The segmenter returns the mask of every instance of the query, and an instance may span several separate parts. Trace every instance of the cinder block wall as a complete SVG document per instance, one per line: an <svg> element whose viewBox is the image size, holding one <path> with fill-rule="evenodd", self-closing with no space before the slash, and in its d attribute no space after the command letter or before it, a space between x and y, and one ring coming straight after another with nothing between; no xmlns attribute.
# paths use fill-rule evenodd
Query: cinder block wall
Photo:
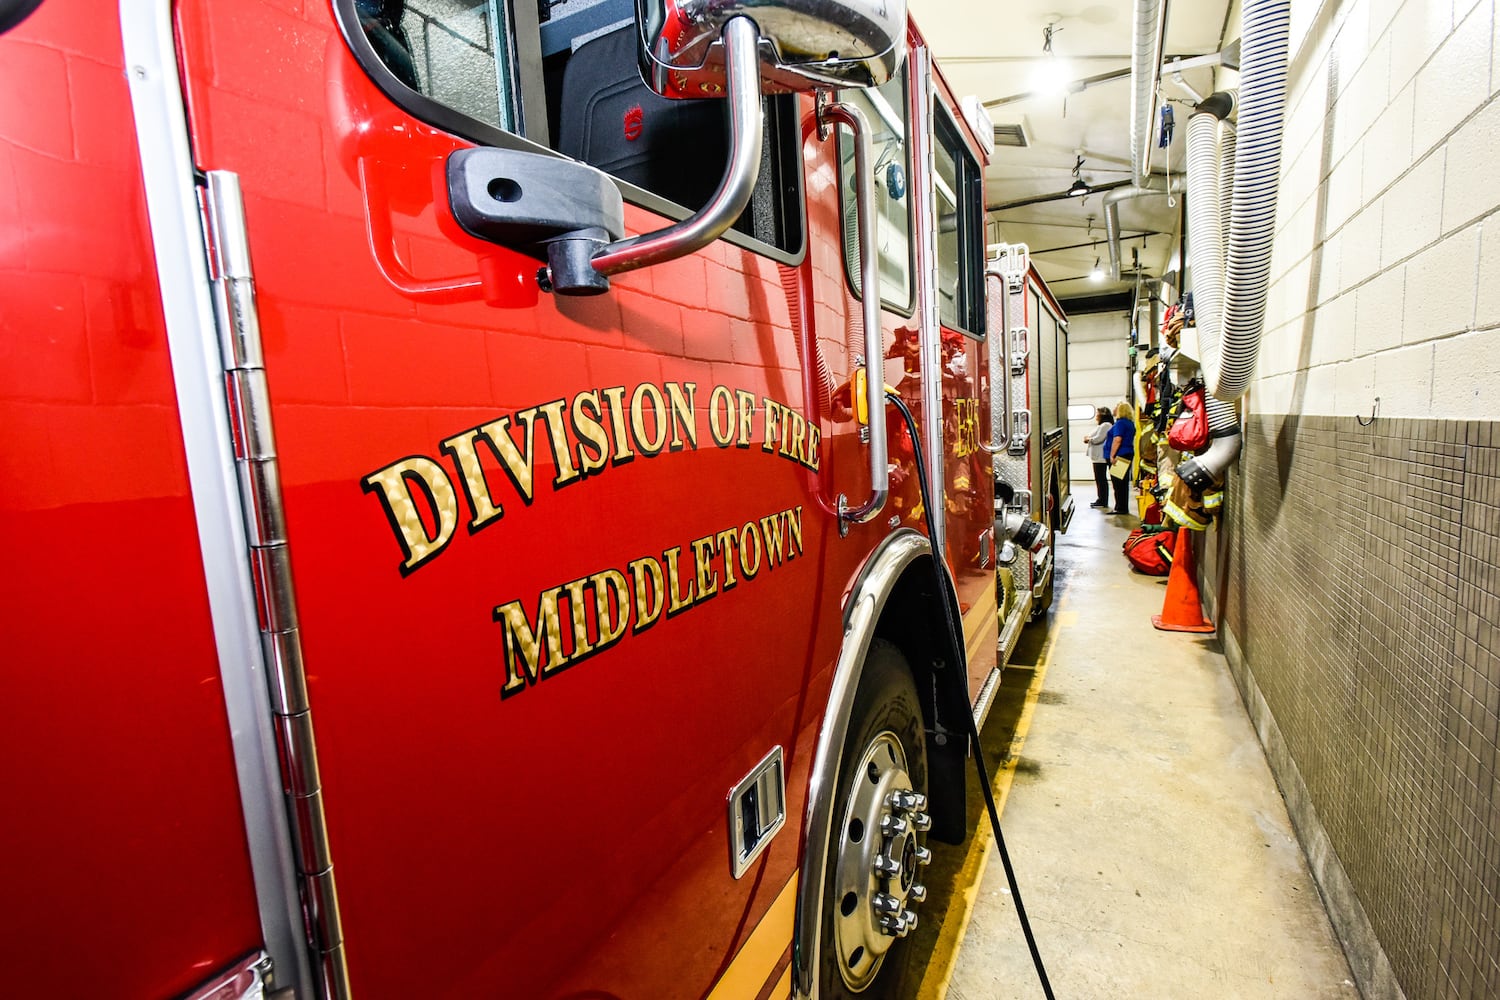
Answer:
<svg viewBox="0 0 1500 1000"><path fill-rule="evenodd" d="M1273 276L1258 380L1247 398L1246 450L1230 484L1225 526L1206 540L1210 595L1228 653L1366 996L1500 998L1500 530L1500 156L1500 48L1494 0L1331 0L1322 4L1294 1L1291 77Z"/></svg>

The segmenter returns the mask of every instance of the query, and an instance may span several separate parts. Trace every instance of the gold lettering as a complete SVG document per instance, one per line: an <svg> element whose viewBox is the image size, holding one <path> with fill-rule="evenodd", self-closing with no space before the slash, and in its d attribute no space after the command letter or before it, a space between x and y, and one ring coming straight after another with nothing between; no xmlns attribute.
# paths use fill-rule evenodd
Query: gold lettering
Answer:
<svg viewBox="0 0 1500 1000"><path fill-rule="evenodd" d="M808 457L807 467L814 471L819 471L819 449L821 433L818 427L808 424L809 438L807 453Z"/></svg>
<svg viewBox="0 0 1500 1000"><path fill-rule="evenodd" d="M788 543L791 548L795 548L795 553L787 555L789 559L803 554L802 515L803 509L800 505L786 512L786 522Z"/></svg>
<svg viewBox="0 0 1500 1000"><path fill-rule="evenodd" d="M805 418L798 412L794 410L789 410L790 423L786 430L785 439L781 454L805 464L806 460L804 451L807 426Z"/></svg>
<svg viewBox="0 0 1500 1000"><path fill-rule="evenodd" d="M686 383L668 382L666 386L670 404L672 424L672 451L681 451L684 441L682 433L686 433L687 441L693 449L697 449L697 436L696 417L694 410L696 383Z"/></svg>
<svg viewBox="0 0 1500 1000"><path fill-rule="evenodd" d="M510 433L511 417L502 417L478 428L478 433L484 437L501 461L502 468L525 503L530 504L534 493L534 426L538 410L531 408L515 414L515 419L523 424L524 455L519 449Z"/></svg>
<svg viewBox="0 0 1500 1000"><path fill-rule="evenodd" d="M754 394L745 390L736 390L735 395L738 406L739 416L739 435L735 445L742 448L748 448L753 438L753 419L756 406Z"/></svg>
<svg viewBox="0 0 1500 1000"><path fill-rule="evenodd" d="M700 601L716 595L719 589L718 574L714 571L712 561L714 553L714 536L710 535L694 540L690 543L693 552L695 568L696 586Z"/></svg>
<svg viewBox="0 0 1500 1000"><path fill-rule="evenodd" d="M769 397L763 397L762 401L765 408L765 436L762 447L764 451L774 453L778 446L780 434L778 427L778 420L781 415L782 407Z"/></svg>
<svg viewBox="0 0 1500 1000"><path fill-rule="evenodd" d="M637 386L632 396L630 407L630 417L635 446L641 452L649 456L653 456L659 453L665 445L670 431L669 420L665 412L665 404L661 391L653 383L643 383ZM643 398L649 396L657 435L654 442L648 441L646 434Z"/></svg>
<svg viewBox="0 0 1500 1000"><path fill-rule="evenodd" d="M648 556L629 562L628 567L631 571L634 594L635 620L633 634L638 634L651 626L661 617L665 602L665 582L661 564L653 557Z"/></svg>
<svg viewBox="0 0 1500 1000"><path fill-rule="evenodd" d="M601 406L598 392L591 391L580 393L574 397L571 408L572 421L574 434L579 440L578 450L579 468L582 475L587 476L604 468L607 463L609 441L601 420Z"/></svg>
<svg viewBox="0 0 1500 1000"><path fill-rule="evenodd" d="M667 590L669 601L667 612L669 618L691 607L696 602L697 596L693 580L689 578L689 587L686 595L681 594L679 586L680 581L679 562L681 547L675 546L663 551L663 561L668 579Z"/></svg>
<svg viewBox="0 0 1500 1000"><path fill-rule="evenodd" d="M377 492L405 556L400 568L403 575L407 575L442 551L451 539L458 520L458 503L452 484L441 465L424 456L411 456L370 474L361 481L365 492ZM434 524L434 531L429 534L414 496L419 490Z"/></svg>
<svg viewBox="0 0 1500 1000"><path fill-rule="evenodd" d="M761 518L759 522L765 537L765 545L768 565L772 568L782 564L785 560L785 544L786 538L783 519L786 512L780 512L769 517Z"/></svg>
<svg viewBox="0 0 1500 1000"><path fill-rule="evenodd" d="M538 408L545 414L549 440L557 471L554 480L554 489L561 488L581 479L582 475L574 465L564 426L564 411L568 403L564 398L544 404Z"/></svg>
<svg viewBox="0 0 1500 1000"><path fill-rule="evenodd" d="M736 586L737 580L734 574L735 549L738 541L738 536L735 529L731 528L717 533L714 537L718 544L717 548L722 557L725 578L723 587L726 591Z"/></svg>
<svg viewBox="0 0 1500 1000"><path fill-rule="evenodd" d="M562 588L553 588L541 594L534 629L521 602L513 601L496 607L493 612L494 620L500 623L504 631L504 649L506 680L501 692L502 699L516 694L565 666L570 661L561 649L561 629L558 604Z"/></svg>
<svg viewBox="0 0 1500 1000"><path fill-rule="evenodd" d="M469 430L441 442L441 450L453 459L459 473L461 483L473 515L468 524L468 530L472 533L504 515L503 506L495 502L475 448L476 432Z"/></svg>
<svg viewBox="0 0 1500 1000"><path fill-rule="evenodd" d="M594 589L596 615L598 626L598 639L595 649L602 649L614 644L625 633L629 620L629 592L626 577L616 569L606 569L589 577Z"/></svg>
<svg viewBox="0 0 1500 1000"><path fill-rule="evenodd" d="M733 396L728 388L722 385L716 385L710 394L709 409L709 423L711 436L715 444L721 448L727 447L734 441L735 407ZM720 423L720 406L723 412L723 424Z"/></svg>
<svg viewBox="0 0 1500 1000"><path fill-rule="evenodd" d="M569 658L575 661L585 658L594 651L588 635L587 607L584 590L590 579L584 578L566 583L563 588L567 591L569 609L572 626L573 649Z"/></svg>
<svg viewBox="0 0 1500 1000"><path fill-rule="evenodd" d="M753 520L745 523L740 530L739 547L739 561L742 574L746 580L754 579L761 567L763 546L759 528ZM753 551L753 564L747 557Z"/></svg>
<svg viewBox="0 0 1500 1000"><path fill-rule="evenodd" d="M607 402L610 413L612 434L615 448L611 460L616 466L633 460L634 455L631 450L626 421L627 411L624 401L625 390L623 386L604 388L600 393Z"/></svg>

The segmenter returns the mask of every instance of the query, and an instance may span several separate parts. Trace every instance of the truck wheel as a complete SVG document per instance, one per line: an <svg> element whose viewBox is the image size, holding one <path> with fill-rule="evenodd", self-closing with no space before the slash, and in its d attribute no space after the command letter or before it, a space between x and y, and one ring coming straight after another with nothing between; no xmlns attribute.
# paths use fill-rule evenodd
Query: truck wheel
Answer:
<svg viewBox="0 0 1500 1000"><path fill-rule="evenodd" d="M834 819L823 900L821 998L905 996L911 948L902 940L916 924L915 906L927 896L919 878L931 855L921 843L931 821L926 810L927 774L924 727L917 691L903 655L887 641L873 641L853 708L835 792Z"/></svg>

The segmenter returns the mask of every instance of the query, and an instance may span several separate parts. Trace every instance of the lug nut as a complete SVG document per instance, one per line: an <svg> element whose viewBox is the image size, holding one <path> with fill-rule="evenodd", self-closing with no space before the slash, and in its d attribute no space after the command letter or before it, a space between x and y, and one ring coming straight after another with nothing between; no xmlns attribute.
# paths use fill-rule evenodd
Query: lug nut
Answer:
<svg viewBox="0 0 1500 1000"><path fill-rule="evenodd" d="M915 848L914 859L918 865L926 865L930 863L932 859L932 853L929 849L919 846Z"/></svg>
<svg viewBox="0 0 1500 1000"><path fill-rule="evenodd" d="M925 886L919 883L914 883L907 892L907 899L909 902L920 903L926 900L927 894L927 890Z"/></svg>
<svg viewBox="0 0 1500 1000"><path fill-rule="evenodd" d="M883 932L890 936L904 937L917 926L917 914L908 911L901 914L881 918L880 924Z"/></svg>
<svg viewBox="0 0 1500 1000"><path fill-rule="evenodd" d="M908 812L914 810L922 810L926 808L927 801L925 795L908 790L899 790L891 793L887 798L887 804L894 809L901 812Z"/></svg>
<svg viewBox="0 0 1500 1000"><path fill-rule="evenodd" d="M907 833L910 827L905 818L891 814L886 814L881 821L881 831L883 835L895 837Z"/></svg>
<svg viewBox="0 0 1500 1000"><path fill-rule="evenodd" d="M889 878L899 877L902 871L901 863L883 855L878 855L875 860L873 867L875 874Z"/></svg>
<svg viewBox="0 0 1500 1000"><path fill-rule="evenodd" d="M909 818L914 829L920 832L929 830L932 824L932 820L930 815L924 812L912 812Z"/></svg>
<svg viewBox="0 0 1500 1000"><path fill-rule="evenodd" d="M899 915L904 909L903 903L893 895L886 893L876 893L872 900L875 911L884 915Z"/></svg>

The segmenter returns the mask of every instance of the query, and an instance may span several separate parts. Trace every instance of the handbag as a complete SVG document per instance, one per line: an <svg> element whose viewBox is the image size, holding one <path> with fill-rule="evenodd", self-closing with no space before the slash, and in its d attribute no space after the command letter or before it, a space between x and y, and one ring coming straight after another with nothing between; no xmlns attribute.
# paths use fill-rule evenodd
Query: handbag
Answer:
<svg viewBox="0 0 1500 1000"><path fill-rule="evenodd" d="M1210 433L1205 406L1205 385L1200 379L1193 379L1184 389L1181 396L1181 409L1169 428L1168 441L1172 448L1185 453L1197 453L1209 443Z"/></svg>

